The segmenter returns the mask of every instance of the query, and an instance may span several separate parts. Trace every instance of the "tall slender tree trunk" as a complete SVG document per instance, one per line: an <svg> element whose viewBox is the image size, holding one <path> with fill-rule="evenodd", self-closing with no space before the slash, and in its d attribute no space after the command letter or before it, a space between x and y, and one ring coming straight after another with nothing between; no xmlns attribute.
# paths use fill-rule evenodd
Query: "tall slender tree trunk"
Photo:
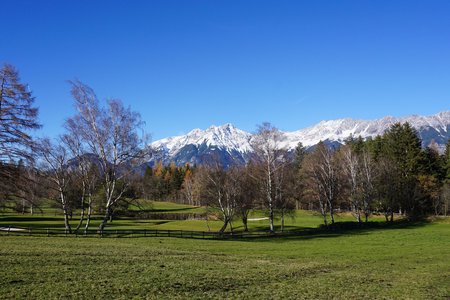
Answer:
<svg viewBox="0 0 450 300"><path fill-rule="evenodd" d="M244 231L247 232L248 232L248 218L245 214L242 218L243 226L244 224Z"/></svg>
<svg viewBox="0 0 450 300"><path fill-rule="evenodd" d="M274 214L272 202L271 200L269 203L269 229L271 233L274 233Z"/></svg>
<svg viewBox="0 0 450 300"><path fill-rule="evenodd" d="M75 230L77 232L81 227L84 220L85 212L85 185L83 181L83 189L81 199L81 208L80 219L78 224Z"/></svg>
<svg viewBox="0 0 450 300"><path fill-rule="evenodd" d="M60 191L60 198L62 205L64 218L65 230L69 232L67 233L71 233L71 227L69 221L69 214L67 205L64 193L61 189Z"/></svg>
<svg viewBox="0 0 450 300"><path fill-rule="evenodd" d="M364 200L364 209L365 221L367 224L368 220L370 213L369 200Z"/></svg>
<svg viewBox="0 0 450 300"><path fill-rule="evenodd" d="M98 230L102 233L107 223L111 216L111 211L110 207L107 207L105 213L105 214L99 226Z"/></svg>
<svg viewBox="0 0 450 300"><path fill-rule="evenodd" d="M92 211L92 195L89 191L88 198L88 210L86 219L85 232L86 234L89 228L91 219Z"/></svg>
<svg viewBox="0 0 450 300"><path fill-rule="evenodd" d="M328 203L329 205L330 210L331 224L333 224L335 223L334 212L334 208L331 202Z"/></svg>
<svg viewBox="0 0 450 300"><path fill-rule="evenodd" d="M92 209L89 205L88 210L88 214L86 220L85 228L85 232L86 234L88 230L90 225L91 217Z"/></svg>
<svg viewBox="0 0 450 300"><path fill-rule="evenodd" d="M85 215L85 209L83 206L80 214L80 219L78 224L75 230L77 232L81 227L83 223Z"/></svg>
<svg viewBox="0 0 450 300"><path fill-rule="evenodd" d="M270 175L269 175L267 187L267 192L266 190L267 195L269 210L269 229L272 234L274 231L274 213L273 209L272 192L272 188L271 179Z"/></svg>
<svg viewBox="0 0 450 300"><path fill-rule="evenodd" d="M358 223L362 223L361 215L361 211L357 208L355 208L356 212L356 218Z"/></svg>
<svg viewBox="0 0 450 300"><path fill-rule="evenodd" d="M71 233L71 227L69 221L69 215L67 211L68 210L64 210L64 218L65 230L69 232L67 233Z"/></svg>
<svg viewBox="0 0 450 300"><path fill-rule="evenodd" d="M224 219L224 223L220 230L219 231L220 234L223 234L226 229L228 225L229 221L228 217L225 217Z"/></svg>
<svg viewBox="0 0 450 300"><path fill-rule="evenodd" d="M326 211L325 204L323 203L319 200L319 204L322 216L323 216L324 220L324 225L328 227L328 223Z"/></svg>

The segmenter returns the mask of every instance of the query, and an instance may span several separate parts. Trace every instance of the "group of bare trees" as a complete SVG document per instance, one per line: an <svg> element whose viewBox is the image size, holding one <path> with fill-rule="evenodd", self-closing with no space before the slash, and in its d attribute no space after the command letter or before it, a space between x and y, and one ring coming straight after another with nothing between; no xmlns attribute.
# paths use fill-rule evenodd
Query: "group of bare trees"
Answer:
<svg viewBox="0 0 450 300"><path fill-rule="evenodd" d="M79 207L81 211L79 223L76 230L80 228L86 218L86 231L89 226L93 209L92 200L94 192L98 190L97 197L100 193L103 217L98 230L103 230L107 222L111 219L114 209L118 202L122 200L135 171L135 167L141 164L146 154L145 136L141 134L142 122L139 114L123 106L122 102L115 99L109 100L102 106L94 91L88 86L79 81L71 81L71 92L74 99L77 113L66 121L65 125L66 133L59 137L57 141L52 143L49 139L43 139L38 142L35 147L42 164L40 169L45 172L47 177L51 182L51 186L58 191L58 198L64 213L66 229L70 232L72 230L68 220L70 209L68 199L68 190L70 181L72 186L78 185Z"/></svg>
<svg viewBox="0 0 450 300"><path fill-rule="evenodd" d="M55 199L63 211L65 228L68 232L72 231L70 220L75 209L80 209L80 218L75 230L77 231L84 225L88 230L93 212L94 197L98 212L104 213L98 229L103 230L106 224L111 218L118 202L122 200L134 175L137 165L141 164L146 154L146 138L142 131L143 123L139 114L124 106L120 100L112 99L102 103L91 88L79 81L71 81L70 86L76 109L75 115L67 119L64 125L65 133L54 140L47 138L33 140L29 132L40 127L37 121L38 110L33 106L34 98L27 85L21 83L17 71L10 65L4 65L0 70L0 205L22 202L22 212L28 206L33 213L33 208L38 207L42 198Z"/></svg>
<svg viewBox="0 0 450 300"><path fill-rule="evenodd" d="M306 187L305 194L306 198L314 199L324 219L325 226L328 224L328 213L332 224L335 222L334 213L337 207L345 207L351 211L358 222L362 222L362 215L367 222L372 209L372 203L375 196L375 182L376 176L375 163L372 156L366 148L357 149L354 144L350 143L343 146L337 151L327 146L323 143L319 143L316 148L306 159L300 171ZM342 202L342 198L346 199L347 204Z"/></svg>

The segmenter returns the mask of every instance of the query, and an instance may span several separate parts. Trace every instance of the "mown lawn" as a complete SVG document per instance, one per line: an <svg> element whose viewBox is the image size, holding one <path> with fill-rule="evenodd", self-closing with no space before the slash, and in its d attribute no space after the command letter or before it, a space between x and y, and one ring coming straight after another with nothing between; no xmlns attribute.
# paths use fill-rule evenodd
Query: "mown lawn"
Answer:
<svg viewBox="0 0 450 300"><path fill-rule="evenodd" d="M116 299L145 298L167 298L190 299L194 298L327 299L450 299L450 226L448 222L439 221L432 223L420 223L382 228L311 234L299 237L254 239L246 241L212 240L197 240L174 238L81 238L10 236L0 235L0 299L104 298L111 297Z"/></svg>

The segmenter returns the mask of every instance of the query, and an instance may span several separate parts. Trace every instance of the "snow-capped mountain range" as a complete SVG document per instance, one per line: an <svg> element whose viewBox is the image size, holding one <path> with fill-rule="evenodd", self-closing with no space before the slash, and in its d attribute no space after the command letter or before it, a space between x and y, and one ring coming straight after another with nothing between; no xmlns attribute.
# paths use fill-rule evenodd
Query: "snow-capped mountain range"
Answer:
<svg viewBox="0 0 450 300"><path fill-rule="evenodd" d="M430 116L423 116L415 115L397 118L391 116L375 120L356 120L349 118L335 120L323 121L313 126L293 132L284 132L284 139L281 145L288 150L294 150L300 141L307 148L315 146L320 140L332 145L342 144L349 136L366 138L381 135L393 124L398 122L403 123L408 122L417 130L422 140L424 147L428 146L433 140L443 149L450 137L450 110ZM161 161L166 164L172 161L179 165L187 163L194 164L201 164L212 157L219 158L224 165L230 165L236 163L245 163L253 152L252 145L253 134L237 128L231 124L227 124L220 126L212 126L205 130L195 129L185 135L166 138L153 142L151 146L154 154L150 163Z"/></svg>

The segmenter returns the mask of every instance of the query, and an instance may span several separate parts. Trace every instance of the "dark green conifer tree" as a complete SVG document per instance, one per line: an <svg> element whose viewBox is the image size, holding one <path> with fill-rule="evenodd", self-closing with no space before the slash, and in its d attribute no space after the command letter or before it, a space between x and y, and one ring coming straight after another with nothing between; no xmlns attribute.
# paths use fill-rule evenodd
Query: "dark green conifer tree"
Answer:
<svg viewBox="0 0 450 300"><path fill-rule="evenodd" d="M383 153L386 159L390 161L395 167L395 175L391 177L392 185L396 190L394 192L396 205L399 212L413 218L423 213L423 209L418 191L418 187L417 176L420 172L423 164L424 158L423 152L421 148L421 141L416 130L408 123L401 124L397 122L388 129L383 137Z"/></svg>

